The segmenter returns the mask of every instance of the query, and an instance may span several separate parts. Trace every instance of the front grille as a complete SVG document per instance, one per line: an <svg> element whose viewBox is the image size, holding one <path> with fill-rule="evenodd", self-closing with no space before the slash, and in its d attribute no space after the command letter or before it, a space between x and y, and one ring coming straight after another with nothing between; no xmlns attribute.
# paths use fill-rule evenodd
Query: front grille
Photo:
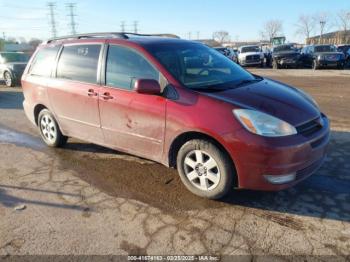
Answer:
<svg viewBox="0 0 350 262"><path fill-rule="evenodd" d="M256 61L260 60L260 56L258 55L247 55L246 57L246 61Z"/></svg>
<svg viewBox="0 0 350 262"><path fill-rule="evenodd" d="M323 121L322 116L319 117L303 124L297 127L296 128L298 133L304 135L304 136L308 136L313 134L323 128Z"/></svg>
<svg viewBox="0 0 350 262"><path fill-rule="evenodd" d="M326 55L325 58L326 60L331 61L337 61L338 60L338 56L336 55Z"/></svg>

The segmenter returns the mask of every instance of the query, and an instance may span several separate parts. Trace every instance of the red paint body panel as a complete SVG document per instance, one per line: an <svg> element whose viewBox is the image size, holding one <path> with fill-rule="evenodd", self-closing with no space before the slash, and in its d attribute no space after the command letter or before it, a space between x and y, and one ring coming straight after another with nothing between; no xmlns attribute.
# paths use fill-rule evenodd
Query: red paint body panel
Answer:
<svg viewBox="0 0 350 262"><path fill-rule="evenodd" d="M313 135L307 137L300 134L287 137L269 138L256 135L249 132L234 117L232 110L238 108L253 108L288 120L294 124L301 124L305 117L312 118L320 112L296 92L286 86L281 86L278 92L267 94L262 87L271 90L281 84L272 81L268 81L248 87L216 95L195 92L184 87L138 42L118 39L94 40L65 41L61 43L112 43L130 47L143 54L159 71L175 89L178 95L178 100L172 100L161 96L146 94L100 85L94 85L52 78L36 78L27 74L28 69L23 73L22 84L25 97L24 108L29 119L33 122L35 105L42 104L53 112L64 134L117 149L169 165L169 151L173 142L178 136L187 132L199 132L210 136L225 148L235 165L239 182L238 186L242 188L268 190L278 190L288 187L305 178L315 170L325 155L329 138L329 124L326 118L324 127ZM281 175L298 171L298 180L290 184L276 185L268 183L262 175ZM87 95L92 89L97 95ZM299 112L305 112L304 116ZM312 145L317 142L317 146Z"/></svg>

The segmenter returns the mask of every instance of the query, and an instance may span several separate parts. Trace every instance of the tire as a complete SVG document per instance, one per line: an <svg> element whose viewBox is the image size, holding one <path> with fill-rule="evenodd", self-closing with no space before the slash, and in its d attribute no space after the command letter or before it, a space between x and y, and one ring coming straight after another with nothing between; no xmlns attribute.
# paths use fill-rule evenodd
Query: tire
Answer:
<svg viewBox="0 0 350 262"><path fill-rule="evenodd" d="M344 64L339 64L337 67L338 70L343 70L345 66Z"/></svg>
<svg viewBox="0 0 350 262"><path fill-rule="evenodd" d="M226 195L233 187L234 176L236 176L232 163L228 155L212 143L206 140L198 139L187 141L180 149L177 156L177 166L178 172L183 183L189 191L196 195L210 199L218 199Z"/></svg>
<svg viewBox="0 0 350 262"><path fill-rule="evenodd" d="M13 87L15 86L15 82L11 74L9 73L11 72L6 71L4 74L4 78L6 86L9 87Z"/></svg>
<svg viewBox="0 0 350 262"><path fill-rule="evenodd" d="M46 109L44 109L39 113L38 120L38 125L39 131L43 140L48 146L53 147L60 147L66 144L68 138L62 134L62 133L54 117L50 111Z"/></svg>
<svg viewBox="0 0 350 262"><path fill-rule="evenodd" d="M280 69L280 65L274 60L273 59L272 64L273 69Z"/></svg>
<svg viewBox="0 0 350 262"><path fill-rule="evenodd" d="M312 65L312 69L314 70L318 70L319 69L319 65L318 67L316 60L313 60Z"/></svg>

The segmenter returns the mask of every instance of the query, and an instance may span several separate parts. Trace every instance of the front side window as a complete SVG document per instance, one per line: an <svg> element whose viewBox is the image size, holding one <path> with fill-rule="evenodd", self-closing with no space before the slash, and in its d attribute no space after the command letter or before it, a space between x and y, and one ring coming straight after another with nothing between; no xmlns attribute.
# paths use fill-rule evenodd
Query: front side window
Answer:
<svg viewBox="0 0 350 262"><path fill-rule="evenodd" d="M138 79L153 79L159 81L159 73L143 56L129 48L115 45L110 45L108 51L106 69L106 85L109 86L132 90L134 81Z"/></svg>
<svg viewBox="0 0 350 262"><path fill-rule="evenodd" d="M98 64L101 47L101 45L91 44L81 45L64 46L63 50L58 63L57 70L57 78L61 78L66 79L83 82L95 84L97 83L97 74Z"/></svg>
<svg viewBox="0 0 350 262"><path fill-rule="evenodd" d="M60 46L54 46L50 47L46 47L42 49L39 50L36 54L32 62L29 70L29 74L37 76L50 77L55 61L57 54L59 50Z"/></svg>
<svg viewBox="0 0 350 262"><path fill-rule="evenodd" d="M153 56L158 59L161 64L180 82L185 86L192 89L199 89L203 90L208 89L221 89L234 88L235 86L243 81L254 81L255 77L232 61L215 50L199 43L177 43L175 44L146 45L146 47Z"/></svg>

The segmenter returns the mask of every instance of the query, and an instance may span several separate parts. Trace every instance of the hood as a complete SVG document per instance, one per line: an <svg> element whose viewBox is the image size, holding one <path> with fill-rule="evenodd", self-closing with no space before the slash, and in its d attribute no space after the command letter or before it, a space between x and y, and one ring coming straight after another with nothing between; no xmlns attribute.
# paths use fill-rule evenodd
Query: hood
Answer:
<svg viewBox="0 0 350 262"><path fill-rule="evenodd" d="M8 65L15 65L13 66L17 65L22 66L26 66L28 62L9 62L5 64Z"/></svg>
<svg viewBox="0 0 350 262"><path fill-rule="evenodd" d="M299 52L295 51L291 51L293 50L289 51L285 51L273 52L273 56L281 57L285 56L286 57L290 57L299 55Z"/></svg>
<svg viewBox="0 0 350 262"><path fill-rule="evenodd" d="M259 55L260 57L261 53L262 52L247 52L245 53L239 53L239 57L245 57L249 55Z"/></svg>
<svg viewBox="0 0 350 262"><path fill-rule="evenodd" d="M297 89L273 80L267 79L262 80L262 81L246 85L236 88L214 93L205 93L209 96L232 104L240 108L253 109L269 114L285 121L295 126L297 126L320 116L320 112L316 105L300 91Z"/></svg>
<svg viewBox="0 0 350 262"><path fill-rule="evenodd" d="M317 56L320 55L344 55L344 53L340 52L317 52L313 53Z"/></svg>

